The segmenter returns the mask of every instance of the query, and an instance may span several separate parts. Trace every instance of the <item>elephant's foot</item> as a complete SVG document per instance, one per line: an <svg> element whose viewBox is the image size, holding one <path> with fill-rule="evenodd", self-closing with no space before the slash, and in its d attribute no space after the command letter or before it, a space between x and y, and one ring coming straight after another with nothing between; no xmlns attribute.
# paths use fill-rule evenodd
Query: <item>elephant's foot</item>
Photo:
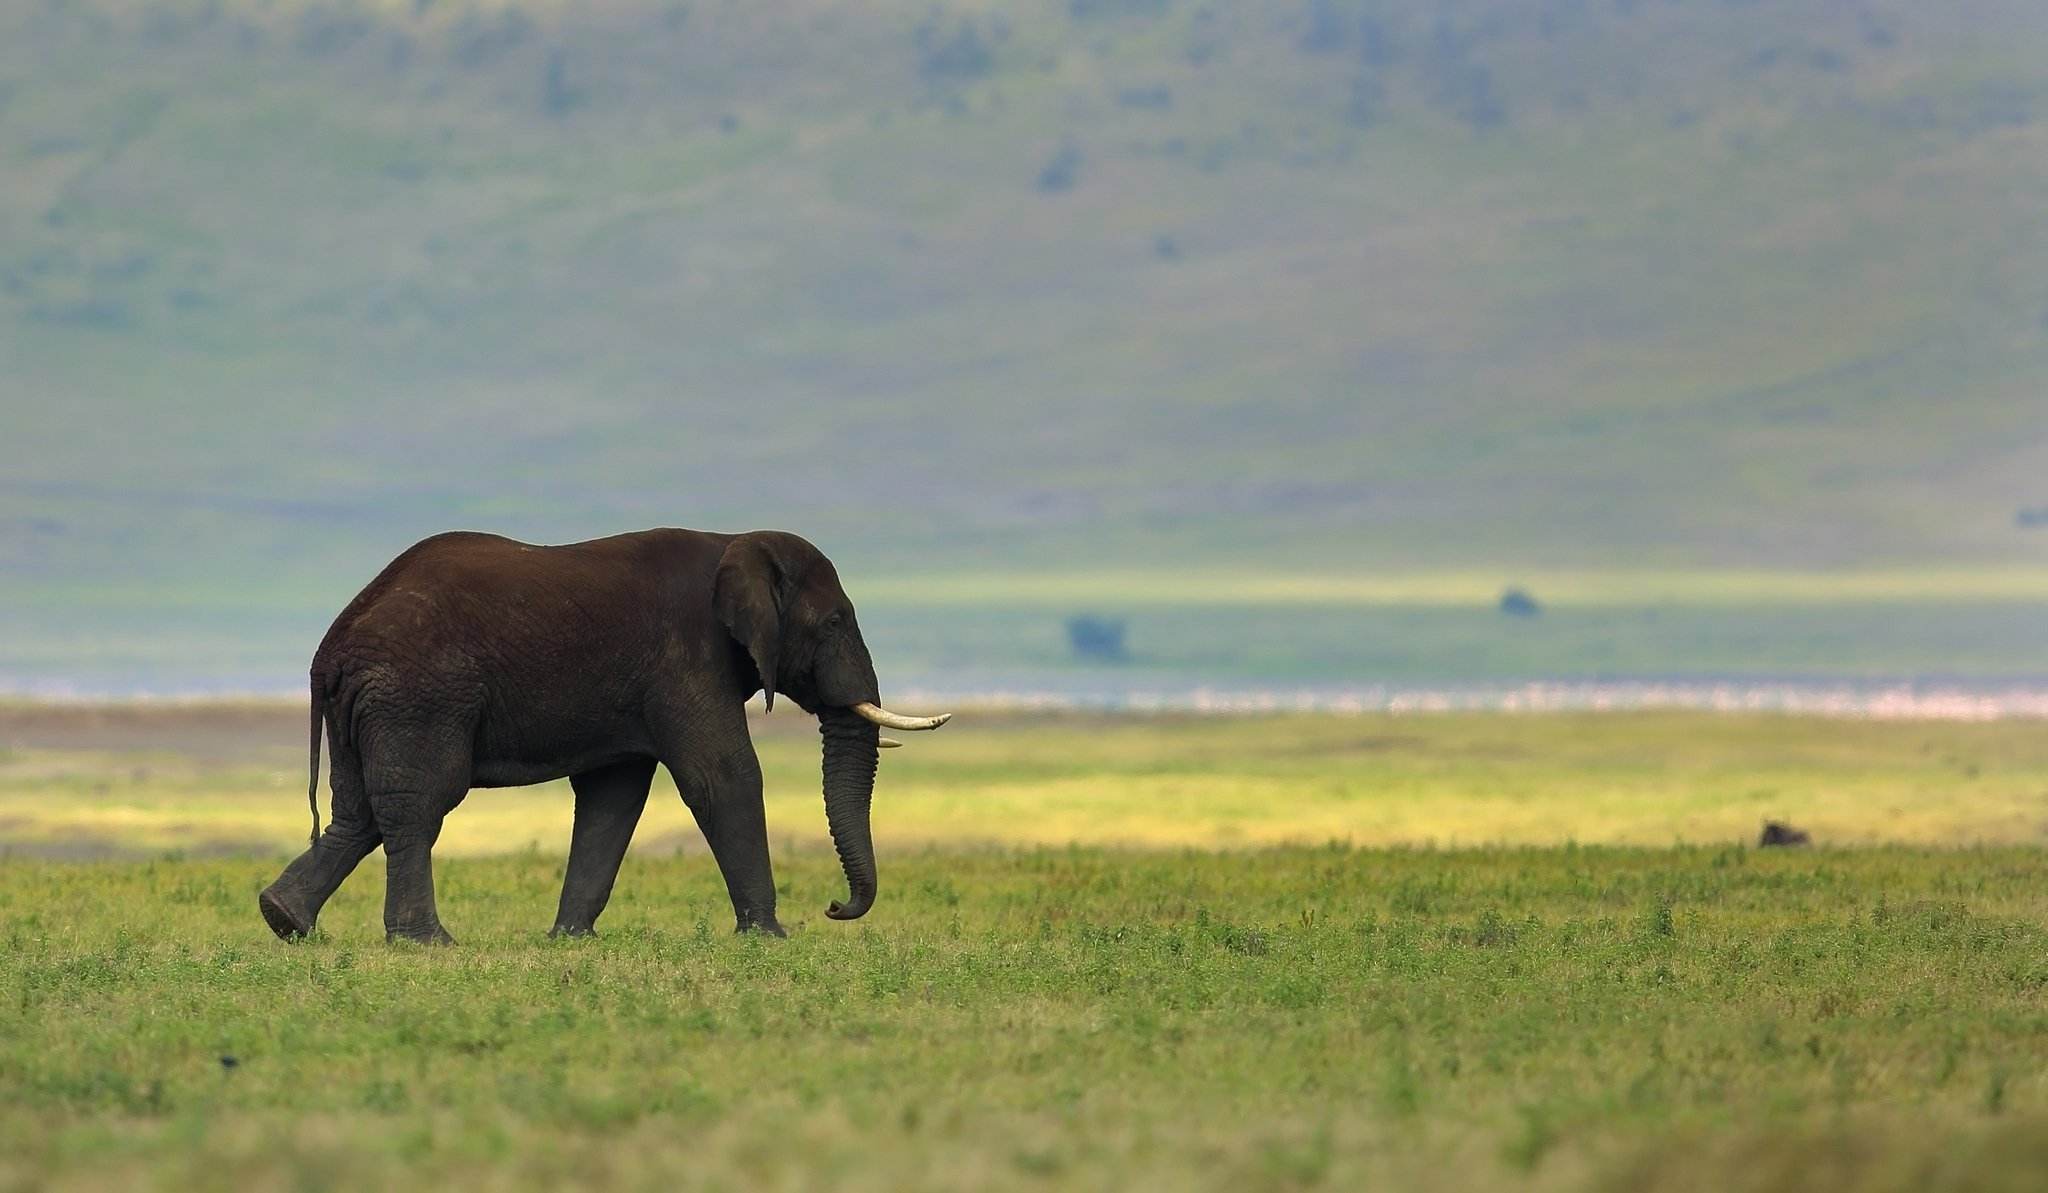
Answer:
<svg viewBox="0 0 2048 1193"><path fill-rule="evenodd" d="M428 925L415 927L407 926L387 926L387 943L406 941L428 946L453 946L457 941L436 921Z"/></svg>
<svg viewBox="0 0 2048 1193"><path fill-rule="evenodd" d="M550 929L548 934L550 938L593 938L597 935L593 926L588 924L578 924L558 923Z"/></svg>
<svg viewBox="0 0 2048 1193"><path fill-rule="evenodd" d="M317 916L294 909L293 904L297 901L289 897L289 892L281 890L278 884L274 884L259 895L259 908L266 922L279 938L288 941L301 939L311 934Z"/></svg>
<svg viewBox="0 0 2048 1193"><path fill-rule="evenodd" d="M786 938L786 933L772 913L752 912L737 915L735 934L757 933L777 938Z"/></svg>

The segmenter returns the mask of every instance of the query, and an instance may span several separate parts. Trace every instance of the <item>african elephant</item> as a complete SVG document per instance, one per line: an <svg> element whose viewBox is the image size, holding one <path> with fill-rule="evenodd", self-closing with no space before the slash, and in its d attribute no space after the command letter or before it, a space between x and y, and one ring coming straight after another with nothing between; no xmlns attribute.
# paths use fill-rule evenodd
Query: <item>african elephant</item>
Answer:
<svg viewBox="0 0 2048 1193"><path fill-rule="evenodd" d="M401 554L346 606L322 639L310 667L313 842L258 898L262 915L282 939L306 935L340 882L381 842L388 857L385 926L389 938L452 944L437 915L430 855L445 818L474 787L515 786L568 777L575 796L570 854L553 934L589 935L607 902L658 763L668 769L709 844L730 892L739 930L781 935L764 818L761 775L743 705L755 691L792 700L820 721L827 820L852 893L827 911L833 919L855 919L871 908L877 885L868 815L880 744L876 728L934 729L950 717L907 718L882 710L874 667L834 567L812 544L793 534L765 530L737 535L658 529L560 546L533 546L490 534L458 532L429 537ZM330 748L331 823L321 833L316 791L323 725Z"/></svg>

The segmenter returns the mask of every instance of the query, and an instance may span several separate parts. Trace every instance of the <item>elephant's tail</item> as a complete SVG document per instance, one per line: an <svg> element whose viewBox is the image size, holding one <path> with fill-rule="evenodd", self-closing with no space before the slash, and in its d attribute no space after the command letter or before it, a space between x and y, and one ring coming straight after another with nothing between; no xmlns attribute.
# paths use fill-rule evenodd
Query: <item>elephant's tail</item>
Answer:
<svg viewBox="0 0 2048 1193"><path fill-rule="evenodd" d="M309 782L308 797L312 820L311 842L316 847L321 833L321 826L317 800L322 735L326 705L326 696L321 678L316 674L311 680L310 715L311 721Z"/></svg>

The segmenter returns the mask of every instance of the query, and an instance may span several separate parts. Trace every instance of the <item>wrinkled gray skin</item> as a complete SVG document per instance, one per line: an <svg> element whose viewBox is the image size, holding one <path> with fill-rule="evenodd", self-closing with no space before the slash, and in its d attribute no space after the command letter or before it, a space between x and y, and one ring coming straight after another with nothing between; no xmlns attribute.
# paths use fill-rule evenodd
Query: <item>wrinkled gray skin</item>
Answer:
<svg viewBox="0 0 2048 1193"><path fill-rule="evenodd" d="M517 786L569 777L576 801L570 855L553 934L589 935L607 902L658 763L668 769L707 839L730 893L738 928L781 936L763 812L762 778L742 705L756 691L792 700L821 722L825 811L852 894L827 912L835 919L854 919L868 911L877 890L868 812L877 762L877 729L848 710L858 702L880 703L874 667L834 567L811 543L782 531L727 535L664 528L563 546L535 546L463 531L431 537L402 554L343 610L319 646L311 667L313 765L316 785L322 725L331 749L332 822L258 899L266 922L283 939L307 934L338 885L380 843L387 855L386 931L390 938L452 944L437 914L430 856L445 817L475 787Z"/></svg>

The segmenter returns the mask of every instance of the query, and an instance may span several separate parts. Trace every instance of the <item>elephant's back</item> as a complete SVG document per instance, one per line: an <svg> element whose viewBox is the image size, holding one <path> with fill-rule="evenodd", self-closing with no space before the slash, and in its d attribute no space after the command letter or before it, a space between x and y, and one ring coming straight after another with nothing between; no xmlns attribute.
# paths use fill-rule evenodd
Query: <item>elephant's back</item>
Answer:
<svg viewBox="0 0 2048 1193"><path fill-rule="evenodd" d="M562 546L540 546L482 532L457 531L426 538L401 554L346 606L330 628L315 659L315 671L351 671L374 665L382 669L476 672L550 665L575 654L605 653L605 643L618 637L623 626L646 626L660 597L660 580L637 560L628 536Z"/></svg>

